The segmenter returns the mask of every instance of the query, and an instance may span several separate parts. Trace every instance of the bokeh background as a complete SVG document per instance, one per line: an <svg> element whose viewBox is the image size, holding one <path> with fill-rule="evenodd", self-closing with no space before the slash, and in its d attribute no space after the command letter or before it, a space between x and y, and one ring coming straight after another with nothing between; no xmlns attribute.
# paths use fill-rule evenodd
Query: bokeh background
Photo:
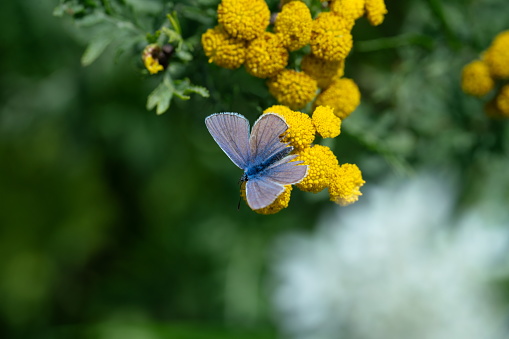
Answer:
<svg viewBox="0 0 509 339"><path fill-rule="evenodd" d="M146 98L159 81L142 71L141 48L120 54L112 47L87 68L79 63L89 37L67 16L57 17L52 14L59 1L3 0L0 7L0 338L301 338L372 338L358 328L372 324L354 317L373 300L347 299L348 291L383 276L402 276L399 266L377 264L384 270L367 270L381 254L367 251L345 266L337 263L352 251L334 252L334 248L345 248L344 241L327 242L327 227L343 228L343 215L375 213L369 207L390 211L376 219L389 226L398 214L403 225L440 224L430 232L453 231L465 223L453 221L478 210L473 223L483 229L498 229L495 239L506 239L509 231L507 208L509 201L509 122L485 117L482 100L466 96L460 89L461 68L487 48L496 34L509 27L509 5L506 0L387 1L388 14L382 26L372 28L364 18L354 26L354 48L346 63L346 75L357 82L362 92L362 105L343 123L342 133L331 146L341 163L357 163L367 183L357 207L339 207L328 201L327 195L294 191L289 207L273 216L256 215L244 204L237 210L240 172L213 142L202 121L210 114L222 111L237 111L253 121L264 109L276 103L268 93L263 80L251 77L243 70L229 71L208 63L198 43L200 35L215 24L215 10L219 1L203 0L174 2L186 38L195 44L192 61L176 68L176 77L185 77L211 91L209 99L194 95L187 101L174 99L168 112L159 116L145 109ZM494 297L488 302L481 293L480 302L497 316L497 337L508 337L509 291L507 248L500 244L500 253L491 253L491 241L485 247L475 245L481 231L462 231L462 247L446 241L444 247L459 248L448 266L435 253L427 272L453 269L466 258L460 254L471 245L487 256L475 273ZM392 317L391 326L402 330L384 333L383 326L376 327L377 338L426 338L426 328L399 316L414 312L417 319L427 319L411 306L412 296L439 301L433 289L418 289L403 301L389 294L373 299L379 304L408 301L408 308L383 309L372 317ZM376 197L387 205L370 203L370 188L387 181L405 183L423 174L438 181L442 191L415 185L416 206L405 207L394 189ZM381 242L392 243L390 226L374 233L372 242L357 240L354 252ZM322 237L332 255L311 255L317 250L301 243ZM305 294L314 300L337 300L314 308L292 299L311 290L320 292ZM473 293L467 292L446 306L468 323L460 305ZM165 8L167 1L124 1L135 8ZM333 272L349 276L363 268L366 273L352 284L340 284ZM468 275L450 281L445 274L440 287L471 281ZM424 223L422 218L435 212L445 205L444 217ZM299 275L285 269L294 262L316 262L298 269ZM288 320L288 307L301 320L300 324ZM465 338L464 334L441 332L444 338ZM392 253L389 245L385 252L402 259L406 252ZM425 284L426 274L408 280ZM386 286L399 286L397 280L383 281ZM325 289L317 288L326 280L332 285ZM313 332L318 325L331 331ZM444 204L436 205L436 200L446 195ZM370 223L359 220L358 229ZM268 1L274 10L278 1Z"/></svg>

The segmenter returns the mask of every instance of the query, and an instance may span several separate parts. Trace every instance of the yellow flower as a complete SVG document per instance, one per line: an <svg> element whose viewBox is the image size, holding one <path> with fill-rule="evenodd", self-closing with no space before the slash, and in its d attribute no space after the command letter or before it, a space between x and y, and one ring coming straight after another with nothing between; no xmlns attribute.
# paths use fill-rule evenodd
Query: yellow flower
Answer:
<svg viewBox="0 0 509 339"><path fill-rule="evenodd" d="M309 116L305 113L294 111L287 107L282 105L275 105L266 109L263 113L274 113L284 118L289 127L281 141L288 143L296 149L302 149L308 147L313 141L315 137L315 129Z"/></svg>
<svg viewBox="0 0 509 339"><path fill-rule="evenodd" d="M153 58L152 55L149 55L144 58L144 62L145 66L150 73L151 74L155 74L164 69L162 65L159 64L158 60Z"/></svg>
<svg viewBox="0 0 509 339"><path fill-rule="evenodd" d="M496 106L505 117L509 117L509 85L504 85L500 90L496 97Z"/></svg>
<svg viewBox="0 0 509 339"><path fill-rule="evenodd" d="M289 53L283 45L280 37L272 33L264 32L264 33L250 42L247 49L245 64L246 71L255 77L263 78L272 77L285 68L288 62Z"/></svg>
<svg viewBox="0 0 509 339"><path fill-rule="evenodd" d="M341 78L344 74L344 66L345 64L344 59L340 61L336 61L328 62L316 57L312 53L304 56L301 62L301 67L302 71L310 76L317 81L317 85L321 88L325 88L330 85L334 78Z"/></svg>
<svg viewBox="0 0 509 339"><path fill-rule="evenodd" d="M462 73L461 86L463 91L467 94L480 97L483 96L493 89L494 85L494 81L491 77L489 67L482 61L476 60L464 66Z"/></svg>
<svg viewBox="0 0 509 339"><path fill-rule="evenodd" d="M365 0L332 0L329 5L330 10L336 14L342 16L346 19L353 21L363 16L365 9L364 11L365 4Z"/></svg>
<svg viewBox="0 0 509 339"><path fill-rule="evenodd" d="M314 98L317 90L317 82L307 74L292 70L284 69L279 73L267 82L270 93L276 98L278 102L293 109L299 109L303 107Z"/></svg>
<svg viewBox="0 0 509 339"><path fill-rule="evenodd" d="M312 115L312 121L315 128L318 133L324 138L332 138L337 137L340 133L341 123L341 119L334 114L333 109L327 106L318 106L314 111Z"/></svg>
<svg viewBox="0 0 509 339"><path fill-rule="evenodd" d="M328 147L320 145L313 145L296 152L300 155L295 159L298 161L304 161L304 165L308 165L308 175L299 183L295 185L303 191L317 193L330 185L332 176L334 175L334 171L338 166L338 161L335 155Z"/></svg>
<svg viewBox="0 0 509 339"><path fill-rule="evenodd" d="M151 74L155 74L160 71L164 70L164 66L160 64L159 60L159 56L163 56L163 53L160 46L156 44L148 44L144 49L142 53L142 59L146 68Z"/></svg>
<svg viewBox="0 0 509 339"><path fill-rule="evenodd" d="M384 16L388 13L384 0L365 0L365 9L367 18L371 25L376 26L381 24L384 20Z"/></svg>
<svg viewBox="0 0 509 339"><path fill-rule="evenodd" d="M509 78L509 30L501 32L497 35L491 45L486 51L484 55L484 60L490 69L492 75L499 78Z"/></svg>
<svg viewBox="0 0 509 339"><path fill-rule="evenodd" d="M360 188L365 182L362 178L362 174L358 167L354 164L344 164L339 166L334 173L329 189L330 200L333 201L342 206L348 205L357 201L359 196L362 195Z"/></svg>
<svg viewBox="0 0 509 339"><path fill-rule="evenodd" d="M312 53L317 57L327 61L339 61L346 58L352 47L353 43L352 36L350 32L353 24L350 20L345 19L331 12L321 12L313 22L313 26L310 44Z"/></svg>
<svg viewBox="0 0 509 339"><path fill-rule="evenodd" d="M256 210L254 210L256 213L265 215L274 214L287 207L288 207L290 199L292 189L292 185L286 185L284 190L276 199L273 203L264 208Z"/></svg>
<svg viewBox="0 0 509 339"><path fill-rule="evenodd" d="M246 42L243 40L231 38L221 26L216 26L215 28L209 29L202 35L201 40L205 54L209 59L209 63L213 62L221 67L229 69L235 69L240 67L244 63L246 56Z"/></svg>
<svg viewBox="0 0 509 339"><path fill-rule="evenodd" d="M231 36L240 39L251 40L262 34L269 24L270 18L270 12L265 0L222 0L218 7L218 21Z"/></svg>
<svg viewBox="0 0 509 339"><path fill-rule="evenodd" d="M340 119L344 119L350 115L357 107L360 103L360 97L361 97L359 89L353 80L346 78L342 78L337 80L336 80L326 89L321 93L318 96L314 103L314 107L321 106L329 106L334 109L334 112Z"/></svg>
<svg viewBox="0 0 509 339"><path fill-rule="evenodd" d="M303 47L309 43L311 33L312 21L311 14L307 6L302 2L298 1L294 1L286 4L282 7L282 11L277 16L274 27L275 32L282 37L283 45L290 51L294 51Z"/></svg>

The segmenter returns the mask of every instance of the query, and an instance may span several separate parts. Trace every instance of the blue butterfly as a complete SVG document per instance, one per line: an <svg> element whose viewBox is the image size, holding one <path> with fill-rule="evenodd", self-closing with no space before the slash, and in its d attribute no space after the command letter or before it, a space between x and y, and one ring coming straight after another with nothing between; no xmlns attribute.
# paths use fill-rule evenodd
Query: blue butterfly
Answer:
<svg viewBox="0 0 509 339"><path fill-rule="evenodd" d="M254 124L250 136L249 129L249 121L243 116L237 113L218 113L208 116L204 122L213 138L235 165L244 171L241 181L246 183L245 189L247 202L250 208L254 210L263 208L271 204L285 190L284 185L299 183L307 174L307 165L300 165L303 161L291 161L298 155L289 155L293 148L279 139L287 131L288 126L284 119L278 115L271 113L263 114Z"/></svg>

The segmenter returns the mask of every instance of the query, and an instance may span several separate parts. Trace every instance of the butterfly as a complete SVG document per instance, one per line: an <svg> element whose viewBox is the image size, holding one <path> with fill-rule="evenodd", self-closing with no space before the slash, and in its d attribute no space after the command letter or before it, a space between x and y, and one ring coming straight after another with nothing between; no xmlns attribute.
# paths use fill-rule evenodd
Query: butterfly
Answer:
<svg viewBox="0 0 509 339"><path fill-rule="evenodd" d="M281 136L288 130L288 125L282 117L273 113L263 114L254 124L250 135L249 128L249 121L243 116L237 113L214 113L205 119L205 123L213 138L235 165L244 171L240 182L246 182L245 189L247 203L251 209L256 210L269 206L285 190L284 186L300 182L307 174L308 165L301 165L302 161L291 161L299 155L289 155L294 148L281 141Z"/></svg>

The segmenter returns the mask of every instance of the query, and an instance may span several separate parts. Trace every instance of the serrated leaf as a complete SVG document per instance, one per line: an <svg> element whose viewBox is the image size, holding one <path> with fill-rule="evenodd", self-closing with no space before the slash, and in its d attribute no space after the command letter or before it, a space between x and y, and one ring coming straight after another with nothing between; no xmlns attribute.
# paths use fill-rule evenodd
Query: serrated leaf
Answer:
<svg viewBox="0 0 509 339"><path fill-rule="evenodd" d="M88 66L98 58L104 51L112 41L112 37L105 35L103 36L98 36L90 42L82 56L81 61L82 66Z"/></svg>
<svg viewBox="0 0 509 339"><path fill-rule="evenodd" d="M170 102L173 96L174 92L174 87L169 78L165 77L164 81L159 84L153 92L149 94L147 101L147 109L150 110L157 106L156 110L156 114L160 115L167 111L170 105Z"/></svg>
<svg viewBox="0 0 509 339"><path fill-rule="evenodd" d="M176 96L183 100L187 100L191 97L187 94L195 93L200 95L203 97L209 97L209 92L205 87L194 85L190 83L189 79L185 79L183 80L179 80L175 81L175 88L174 92L175 96Z"/></svg>

